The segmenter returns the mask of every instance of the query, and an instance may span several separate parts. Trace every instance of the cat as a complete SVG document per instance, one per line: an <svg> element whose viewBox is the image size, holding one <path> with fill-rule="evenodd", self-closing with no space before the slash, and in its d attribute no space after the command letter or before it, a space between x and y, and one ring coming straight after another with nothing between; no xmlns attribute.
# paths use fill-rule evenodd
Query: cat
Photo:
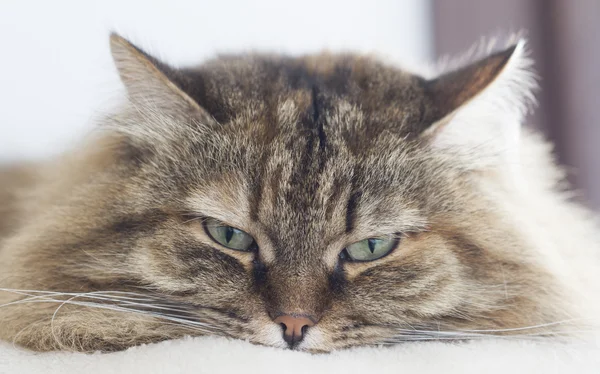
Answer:
<svg viewBox="0 0 600 374"><path fill-rule="evenodd" d="M261 54L221 56L192 68L175 68L156 59L117 34L110 35L111 53L129 99L120 108L100 121L96 131L59 158L32 164L7 166L0 172L0 338L33 350L110 351L191 335L219 335L276 347L321 353L361 345L384 345L417 340L472 339L490 336L564 336L586 324L587 286L598 284L582 269L598 257L596 228L592 213L571 201L562 169L556 166L549 145L538 133L520 126L535 100L536 81L523 39L427 79L369 56L325 53L295 57Z"/></svg>

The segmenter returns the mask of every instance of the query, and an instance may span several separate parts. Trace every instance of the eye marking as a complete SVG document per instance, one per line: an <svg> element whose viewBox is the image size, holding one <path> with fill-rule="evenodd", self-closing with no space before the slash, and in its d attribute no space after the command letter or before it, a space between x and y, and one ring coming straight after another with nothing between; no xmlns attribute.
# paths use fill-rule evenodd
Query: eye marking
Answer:
<svg viewBox="0 0 600 374"><path fill-rule="evenodd" d="M400 235L389 235L384 237L369 238L353 243L342 250L339 255L340 259L351 262L364 262L377 260L391 253L398 245L400 241Z"/></svg>
<svg viewBox="0 0 600 374"><path fill-rule="evenodd" d="M248 252L256 251L257 247L255 239L247 233L241 230L231 226L229 226L213 218L206 218L203 223L204 229L211 240L227 248L234 250Z"/></svg>

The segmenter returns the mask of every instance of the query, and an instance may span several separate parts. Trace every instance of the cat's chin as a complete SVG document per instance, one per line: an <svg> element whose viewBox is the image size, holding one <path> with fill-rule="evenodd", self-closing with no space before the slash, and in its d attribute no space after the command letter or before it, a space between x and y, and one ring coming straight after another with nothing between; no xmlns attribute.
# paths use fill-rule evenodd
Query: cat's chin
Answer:
<svg viewBox="0 0 600 374"><path fill-rule="evenodd" d="M336 331L330 331L327 329L316 326L310 329L302 341L297 346L291 347L291 349L304 352L324 354L337 350L341 350L369 346L381 346L386 344L386 341L392 338L391 330L378 326L367 326L355 327L351 329L336 329Z"/></svg>

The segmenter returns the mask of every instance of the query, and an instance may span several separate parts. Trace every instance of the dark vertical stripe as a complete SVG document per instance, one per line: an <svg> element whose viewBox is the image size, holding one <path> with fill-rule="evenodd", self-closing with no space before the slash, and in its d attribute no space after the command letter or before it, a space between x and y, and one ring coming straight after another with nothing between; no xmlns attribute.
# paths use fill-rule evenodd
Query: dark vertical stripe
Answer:
<svg viewBox="0 0 600 374"><path fill-rule="evenodd" d="M319 154L316 156L319 158L318 163L318 170L320 174L324 168L327 156L326 155L326 148L327 142L326 135L324 129L324 122L321 116L321 114L323 107L323 101L317 86L313 84L312 91L313 122L316 131L319 143Z"/></svg>
<svg viewBox="0 0 600 374"><path fill-rule="evenodd" d="M353 191L350 195L347 205L346 214L346 231L347 233L351 232L354 228L355 223L356 219L356 211L362 195L362 191Z"/></svg>
<svg viewBox="0 0 600 374"><path fill-rule="evenodd" d="M313 124L315 124L319 123L320 115L320 104L318 100L319 92L317 85L313 85L311 90L312 96L312 118Z"/></svg>
<svg viewBox="0 0 600 374"><path fill-rule="evenodd" d="M250 209L249 216L252 221L257 221L258 219L263 190L263 186L264 170L258 171L258 169L253 178L249 199L249 205ZM264 152L260 157L258 167L261 168L267 163L268 155Z"/></svg>

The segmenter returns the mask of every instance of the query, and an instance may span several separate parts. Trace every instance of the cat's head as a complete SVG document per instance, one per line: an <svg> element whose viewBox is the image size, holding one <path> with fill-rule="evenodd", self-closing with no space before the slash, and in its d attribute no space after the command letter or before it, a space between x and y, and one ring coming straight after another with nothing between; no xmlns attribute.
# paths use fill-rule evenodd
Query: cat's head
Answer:
<svg viewBox="0 0 600 374"><path fill-rule="evenodd" d="M213 332L262 344L318 351L358 345L404 341L417 332L454 331L516 327L541 323L555 317L545 304L550 276L535 262L525 237L494 196L509 193L519 148L519 125L535 85L522 42L429 80L365 56L320 54L296 58L264 55L223 56L195 68L175 69L153 58L115 34L110 46L130 101L103 126L116 140L108 147L114 158L88 192L100 203L85 202L88 226L77 248L85 247L85 271L70 268L96 285L135 284L157 291L170 303L183 305Z"/></svg>

